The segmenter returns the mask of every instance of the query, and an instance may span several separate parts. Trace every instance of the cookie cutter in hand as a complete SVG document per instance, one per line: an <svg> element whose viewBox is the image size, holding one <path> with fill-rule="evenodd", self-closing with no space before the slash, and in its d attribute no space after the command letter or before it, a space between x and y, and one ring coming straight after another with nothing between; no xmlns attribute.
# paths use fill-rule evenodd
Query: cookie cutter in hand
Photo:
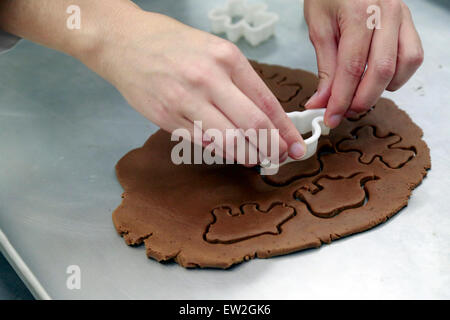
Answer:
<svg viewBox="0 0 450 320"><path fill-rule="evenodd" d="M300 112L298 111L287 113L287 114L301 135L312 131L312 135L304 141L306 146L306 152L303 157L298 160L290 158L279 164L271 163L268 160L267 163L262 162L260 173L262 175L272 175L277 173L279 168L280 167L288 163L295 161L301 161L306 160L313 156L316 153L319 139L322 135L328 135L331 129L325 125L324 120L325 109L312 109Z"/></svg>
<svg viewBox="0 0 450 320"><path fill-rule="evenodd" d="M217 34L224 33L230 41L235 42L244 37L251 45L256 46L270 38L275 33L275 26L279 18L278 14L267 11L267 4L261 3L247 4L246 0L228 0L224 8L216 8L211 10L208 15L210 22L212 32ZM238 22L233 24L233 18L243 18Z"/></svg>

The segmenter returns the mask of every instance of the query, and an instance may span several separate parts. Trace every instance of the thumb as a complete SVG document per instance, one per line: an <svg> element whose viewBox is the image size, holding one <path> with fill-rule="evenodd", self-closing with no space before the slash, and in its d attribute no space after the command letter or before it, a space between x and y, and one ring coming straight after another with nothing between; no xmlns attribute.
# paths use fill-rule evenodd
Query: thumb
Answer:
<svg viewBox="0 0 450 320"><path fill-rule="evenodd" d="M318 70L319 84L316 92L308 101L305 105L306 109L325 108L331 95L331 90L337 64L337 58L338 46L333 32L325 29L319 32L312 32L310 28L310 39L315 49L316 53Z"/></svg>

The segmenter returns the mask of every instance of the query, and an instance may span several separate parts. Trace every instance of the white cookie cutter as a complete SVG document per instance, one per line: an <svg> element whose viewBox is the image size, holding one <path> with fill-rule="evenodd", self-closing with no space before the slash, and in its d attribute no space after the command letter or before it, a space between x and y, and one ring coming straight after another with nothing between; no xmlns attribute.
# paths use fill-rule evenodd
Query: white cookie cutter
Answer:
<svg viewBox="0 0 450 320"><path fill-rule="evenodd" d="M243 36L251 45L256 46L268 39L275 33L275 26L279 18L278 14L266 11L268 6L263 3L247 4L246 0L228 0L224 8L216 8L211 10L208 15L211 25L212 32L217 34L226 33L227 38L232 42L236 42ZM243 18L238 22L233 24L233 18Z"/></svg>
<svg viewBox="0 0 450 320"><path fill-rule="evenodd" d="M302 112L296 111L287 114L301 135L312 131L312 136L305 140L306 149L306 153L301 159L297 160L290 158L279 164L272 163L262 164L260 174L263 175L272 175L277 173L279 168L280 167L288 163L295 161L301 161L311 158L316 152L319 138L323 135L328 135L331 129L324 124L324 119L325 109L310 109Z"/></svg>

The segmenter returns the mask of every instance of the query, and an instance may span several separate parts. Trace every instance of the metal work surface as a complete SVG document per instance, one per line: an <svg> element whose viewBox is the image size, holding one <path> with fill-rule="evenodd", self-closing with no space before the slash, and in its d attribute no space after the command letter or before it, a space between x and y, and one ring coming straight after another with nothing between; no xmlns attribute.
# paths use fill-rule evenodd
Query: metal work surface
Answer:
<svg viewBox="0 0 450 320"><path fill-rule="evenodd" d="M115 177L114 165L128 151L141 145L157 128L134 111L114 88L77 61L65 55L23 40L12 50L0 56L0 227L12 246L4 240L1 247L38 298L45 298L45 291L54 299L100 298L200 299L381 298L450 298L450 208L448 194L450 187L450 131L448 122L450 118L450 9L434 1L412 0L408 2L423 40L426 55L424 65L409 83L397 93L385 94L405 110L424 131L424 138L430 147L433 167L428 176L413 194L408 207L386 223L367 232L348 237L316 249L265 260L256 259L228 270L186 270L174 263L162 264L146 258L144 247L130 248L116 233L111 220L111 213L120 202L122 190ZM238 45L249 58L265 62L316 71L315 56L302 15L298 0L268 0L269 8L281 15L275 37L255 48L241 40ZM136 1L146 9L167 14L197 28L208 30L207 11L224 1L178 0ZM71 264L81 267L81 290L69 290L66 285L67 269ZM20 264L10 253L14 248L28 268L19 268ZM44 290L35 287L31 273L37 278Z"/></svg>

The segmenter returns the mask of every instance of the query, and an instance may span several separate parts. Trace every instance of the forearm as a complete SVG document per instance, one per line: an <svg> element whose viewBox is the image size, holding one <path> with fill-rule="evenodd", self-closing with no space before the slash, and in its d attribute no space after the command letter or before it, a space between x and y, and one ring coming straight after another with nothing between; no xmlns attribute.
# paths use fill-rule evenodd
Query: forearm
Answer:
<svg viewBox="0 0 450 320"><path fill-rule="evenodd" d="M128 0L0 0L0 28L8 32L63 52L80 59L98 49L112 31L121 28L121 19L137 8L134 3ZM81 17L81 29L68 29L67 20L70 15L66 11L70 5L76 5L80 7ZM124 25L128 21L123 21Z"/></svg>

